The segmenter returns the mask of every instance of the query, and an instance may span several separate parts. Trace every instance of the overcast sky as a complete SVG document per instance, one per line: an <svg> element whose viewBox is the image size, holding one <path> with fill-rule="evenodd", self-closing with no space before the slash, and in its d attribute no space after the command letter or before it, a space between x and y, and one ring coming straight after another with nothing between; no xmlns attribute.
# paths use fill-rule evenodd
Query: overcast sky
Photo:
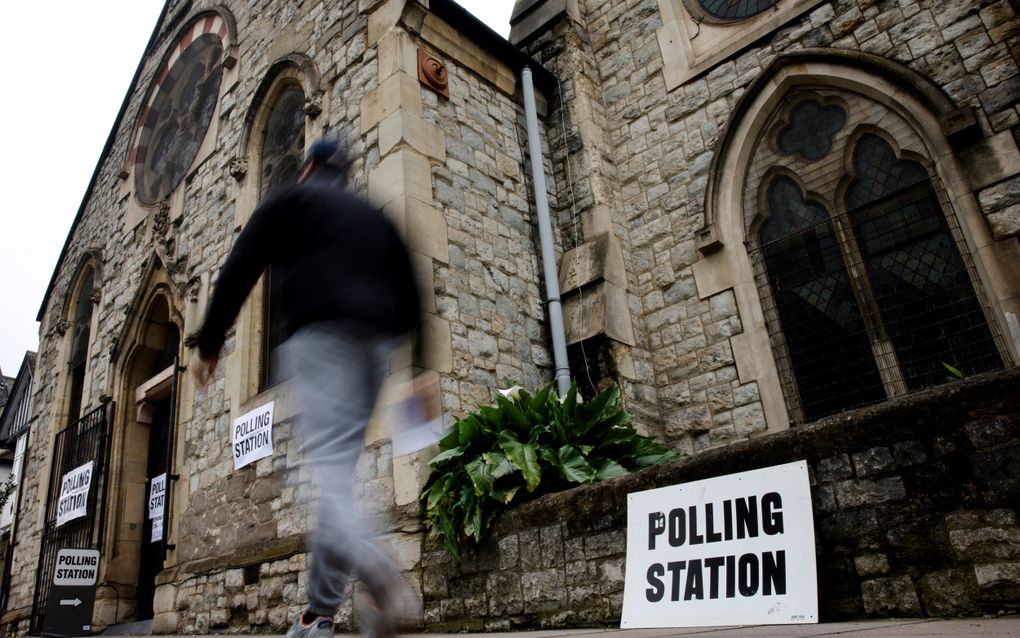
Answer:
<svg viewBox="0 0 1020 638"><path fill-rule="evenodd" d="M7 150L0 155L0 343L0 369L6 377L16 375L26 350L37 350L39 325L35 320L62 247L138 63L162 7L164 0L35 0L31 2L0 1L0 59L5 60L4 97L0 102L0 139ZM514 0L459 0L460 4L505 37Z"/></svg>

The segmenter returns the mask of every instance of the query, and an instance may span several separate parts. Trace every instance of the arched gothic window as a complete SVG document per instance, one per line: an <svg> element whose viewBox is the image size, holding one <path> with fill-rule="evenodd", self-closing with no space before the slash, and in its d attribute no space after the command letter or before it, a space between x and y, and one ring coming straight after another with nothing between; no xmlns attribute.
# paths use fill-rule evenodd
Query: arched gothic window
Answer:
<svg viewBox="0 0 1020 638"><path fill-rule="evenodd" d="M68 424L78 421L82 407L84 388L87 370L87 364L94 300L94 271L90 267L81 278L74 304L74 312L71 327L71 346L68 364L69 383L68 406Z"/></svg>
<svg viewBox="0 0 1020 638"><path fill-rule="evenodd" d="M262 143L259 164L259 196L263 197L274 188L295 179L303 158L305 142L304 128L305 116L304 111L305 97L302 88L296 84L288 84L277 95L262 133ZM262 368L260 384L263 389L276 384L281 380L276 351L285 338L281 311L277 302L278 296L270 268L265 277L263 316Z"/></svg>
<svg viewBox="0 0 1020 638"><path fill-rule="evenodd" d="M802 90L791 93L756 147L745 192L745 214L759 289L792 420L807 421L944 382L950 374L947 365L971 375L1003 367L1003 359L985 314L982 295L954 214L923 154L924 146L906 123L884 107L855 94Z"/></svg>

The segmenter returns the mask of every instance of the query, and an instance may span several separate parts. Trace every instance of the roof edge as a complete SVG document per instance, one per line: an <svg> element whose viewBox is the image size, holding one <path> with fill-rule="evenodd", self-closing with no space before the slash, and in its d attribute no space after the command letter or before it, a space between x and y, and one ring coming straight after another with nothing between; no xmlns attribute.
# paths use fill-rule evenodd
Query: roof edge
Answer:
<svg viewBox="0 0 1020 638"><path fill-rule="evenodd" d="M37 322L41 323L55 286L58 273L67 255L71 240L83 216L96 184L100 171L109 155L117 136L135 88L143 69L149 52L155 43L160 32L160 28L164 21L170 4L170 0L165 0L163 7L140 59L102 151L96 165L59 255L36 317Z"/></svg>
<svg viewBox="0 0 1020 638"><path fill-rule="evenodd" d="M535 85L546 93L558 85L558 78L540 63L469 12L453 0L430 0L428 10L486 49L494 54L496 58L505 63L518 75L524 67L532 69Z"/></svg>

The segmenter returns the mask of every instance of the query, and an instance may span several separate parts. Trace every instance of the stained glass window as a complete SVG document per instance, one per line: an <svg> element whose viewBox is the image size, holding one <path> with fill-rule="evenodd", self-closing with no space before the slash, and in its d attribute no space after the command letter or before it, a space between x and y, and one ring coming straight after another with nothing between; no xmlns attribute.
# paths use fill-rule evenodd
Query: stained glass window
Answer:
<svg viewBox="0 0 1020 638"><path fill-rule="evenodd" d="M835 134L843 127L847 118L846 110L837 105L823 105L817 100L805 100L792 109L789 123L779 131L778 145L781 152L788 155L796 155L805 160L814 161L821 159L831 150Z"/></svg>
<svg viewBox="0 0 1020 638"><path fill-rule="evenodd" d="M305 140L304 130L305 120L304 108L305 98L303 90L297 85L288 85L278 96L268 118L263 134L263 142L260 160L260 195L264 195L274 188L295 179L303 159ZM266 275L266 280L263 324L264 328L262 358L263 362L261 384L263 388L277 384L281 378L276 352L285 337L282 316L278 303L279 295L270 269Z"/></svg>
<svg viewBox="0 0 1020 638"><path fill-rule="evenodd" d="M169 65L157 79L152 95L142 118L140 135L135 154L136 169L135 180L137 197L145 204L154 204L168 196L184 177L196 157L214 113L222 76L222 34L216 30L219 18L202 20L197 27L205 31L195 38L192 30L178 43L179 55L172 56Z"/></svg>
<svg viewBox="0 0 1020 638"><path fill-rule="evenodd" d="M947 375L944 362L972 375L1001 367L1001 362L963 261L923 166L915 162L898 159L890 145L876 135L867 134L861 138L854 152L854 167L857 174L846 195L847 208L866 268L869 285L880 312L884 328L893 344L903 378L909 391L942 383Z"/></svg>
<svg viewBox="0 0 1020 638"><path fill-rule="evenodd" d="M756 15L774 6L777 0L697 0L697 4L704 13L708 16L718 21L733 22L745 19Z"/></svg>
<svg viewBox="0 0 1020 638"><path fill-rule="evenodd" d="M806 419L810 420L864 403L881 400L884 396L881 379L870 349L869 340L828 212L821 204L805 200L798 185L790 177L780 176L772 180L767 193L768 217L760 228L759 237L764 263L799 393L801 405Z"/></svg>
<svg viewBox="0 0 1020 638"><path fill-rule="evenodd" d="M789 156L831 158L824 167L796 162L763 181L765 213L752 253L767 284L761 291L787 392L793 402L795 418L807 421L947 381L946 363L970 375L1001 368L1003 363L973 284L972 277L926 167L918 161L902 157L879 135L864 132L852 148L852 172L844 195L845 213L835 213L806 193L800 172L833 189L832 169L843 164L844 152L832 153L832 129L845 124L845 112L825 116L821 101L808 100L795 107L777 138L777 151ZM809 133L808 121L828 133Z"/></svg>

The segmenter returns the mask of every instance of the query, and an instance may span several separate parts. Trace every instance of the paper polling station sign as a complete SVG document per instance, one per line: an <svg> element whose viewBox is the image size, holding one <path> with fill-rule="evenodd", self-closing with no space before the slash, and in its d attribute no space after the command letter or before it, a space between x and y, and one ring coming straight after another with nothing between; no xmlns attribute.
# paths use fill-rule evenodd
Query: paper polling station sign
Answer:
<svg viewBox="0 0 1020 638"><path fill-rule="evenodd" d="M232 453L235 470L243 467L262 458L272 455L273 451L273 444L272 431L274 402L270 402L236 419L233 424L232 433Z"/></svg>
<svg viewBox="0 0 1020 638"><path fill-rule="evenodd" d="M814 529L806 461L635 493L628 495L627 561L621 628L650 628L758 624L814 623L818 621Z"/></svg>
<svg viewBox="0 0 1020 638"><path fill-rule="evenodd" d="M150 542L155 543L163 540L163 525L165 505L166 485L167 474L163 473L151 479L148 503L148 518L152 521Z"/></svg>
<svg viewBox="0 0 1020 638"><path fill-rule="evenodd" d="M58 527L72 520L85 516L87 512L87 503L93 472L93 460L74 469L63 475L58 499L56 525Z"/></svg>

